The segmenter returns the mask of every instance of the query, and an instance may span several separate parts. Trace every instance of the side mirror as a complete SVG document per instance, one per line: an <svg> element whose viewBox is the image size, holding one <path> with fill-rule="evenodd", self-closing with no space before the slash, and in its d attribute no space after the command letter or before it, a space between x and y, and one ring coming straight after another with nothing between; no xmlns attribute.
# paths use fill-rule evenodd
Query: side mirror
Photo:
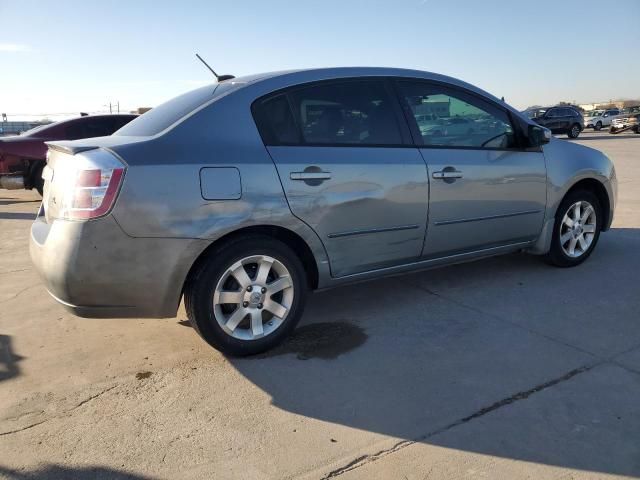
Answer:
<svg viewBox="0 0 640 480"><path fill-rule="evenodd" d="M552 133L549 129L539 126L529 125L528 130L528 134L531 147L537 147L549 143L552 137Z"/></svg>

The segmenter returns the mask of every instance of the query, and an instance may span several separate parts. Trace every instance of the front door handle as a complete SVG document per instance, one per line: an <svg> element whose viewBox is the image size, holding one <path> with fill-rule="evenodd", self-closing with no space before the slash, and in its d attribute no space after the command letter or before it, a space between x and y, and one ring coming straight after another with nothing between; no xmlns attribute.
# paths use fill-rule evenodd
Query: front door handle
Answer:
<svg viewBox="0 0 640 480"><path fill-rule="evenodd" d="M444 179L442 180L450 179L454 179L463 178L463 173L452 168L452 167L448 167L441 171L433 172L432 177L435 179Z"/></svg>
<svg viewBox="0 0 640 480"><path fill-rule="evenodd" d="M321 181L331 179L331 173L322 171L318 172L308 172L305 171L301 172L290 172L290 179L293 180L307 181L310 180L317 180Z"/></svg>

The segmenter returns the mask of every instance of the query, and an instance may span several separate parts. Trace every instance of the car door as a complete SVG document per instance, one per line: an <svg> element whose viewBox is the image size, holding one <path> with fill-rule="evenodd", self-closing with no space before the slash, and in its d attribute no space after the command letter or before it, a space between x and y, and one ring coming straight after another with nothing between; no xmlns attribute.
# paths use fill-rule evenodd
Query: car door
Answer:
<svg viewBox="0 0 640 480"><path fill-rule="evenodd" d="M385 80L369 79L365 80L338 80L301 86L254 102L253 110L261 135L276 166L292 213L314 229L326 248L333 277L338 277L416 260L421 254L427 218L429 186L426 165L421 155L413 145L397 101Z"/></svg>
<svg viewBox="0 0 640 480"><path fill-rule="evenodd" d="M506 109L471 92L443 84L423 81L397 81L398 93L410 123L418 115L438 105L447 105L449 117L466 119L473 127L472 131L458 132L454 135L434 135L428 131L420 131L413 122L412 130L428 167L431 178L428 227L422 257L435 258L506 245L530 242L538 236L542 228L546 199L546 170L543 152L521 148L522 136L518 134Z"/></svg>
<svg viewBox="0 0 640 480"><path fill-rule="evenodd" d="M571 129L573 125L577 123L582 125L581 119L577 111L571 108L563 108L561 109L563 117L563 126L564 124L563 130L567 131L567 132Z"/></svg>
<svg viewBox="0 0 640 480"><path fill-rule="evenodd" d="M555 133L559 133L563 131L565 127L562 122L562 118L561 114L560 109L556 108L551 108L546 112L545 117L545 122L544 126L549 129Z"/></svg>

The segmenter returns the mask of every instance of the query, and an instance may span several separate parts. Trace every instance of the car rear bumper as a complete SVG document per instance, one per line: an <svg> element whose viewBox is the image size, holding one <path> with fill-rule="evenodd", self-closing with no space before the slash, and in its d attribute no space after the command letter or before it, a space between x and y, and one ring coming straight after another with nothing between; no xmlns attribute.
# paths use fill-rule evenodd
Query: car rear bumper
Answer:
<svg viewBox="0 0 640 480"><path fill-rule="evenodd" d="M177 311L185 279L194 261L207 245L207 241L190 239L136 238L126 235L112 216L86 222L57 220L47 223L43 216L39 216L31 227L30 250L32 261L51 295L71 312L79 316L88 318L173 317Z"/></svg>

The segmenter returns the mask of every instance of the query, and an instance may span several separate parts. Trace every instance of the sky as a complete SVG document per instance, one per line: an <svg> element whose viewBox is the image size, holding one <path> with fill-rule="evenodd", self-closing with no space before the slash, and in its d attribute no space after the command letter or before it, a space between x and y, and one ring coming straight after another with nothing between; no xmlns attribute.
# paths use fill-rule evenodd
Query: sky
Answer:
<svg viewBox="0 0 640 480"><path fill-rule="evenodd" d="M314 1L214 0L94 0L0 0L0 111L13 120L77 115L81 111L92 112L109 111L109 103L120 103L121 112L140 107L153 107L179 94L213 81L211 75L193 55L198 51L218 73L240 75L285 69L342 66L388 66L425 70L453 76L479 86L518 108L567 101L581 103L640 97L640 64L637 54L640 43L640 0L618 0L607 2L592 0L395 0L391 1L337 0Z"/></svg>

